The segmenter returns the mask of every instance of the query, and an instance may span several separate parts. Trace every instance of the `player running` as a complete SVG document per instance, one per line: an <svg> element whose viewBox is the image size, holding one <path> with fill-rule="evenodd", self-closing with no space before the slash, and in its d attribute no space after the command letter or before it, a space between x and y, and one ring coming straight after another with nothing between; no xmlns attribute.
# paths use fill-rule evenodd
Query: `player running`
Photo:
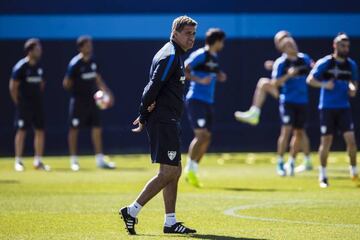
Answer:
<svg viewBox="0 0 360 240"><path fill-rule="evenodd" d="M185 168L186 180L187 182L196 187L200 187L201 183L199 182L197 174L198 170L198 165L201 159L206 152L211 141L211 132L213 121L214 110L213 109L215 86L217 81L223 82L226 81L227 76L220 68L218 61L218 54L224 47L225 34L221 29L211 28L206 32L205 46L192 53L189 58L185 61L185 68L187 79L191 81L189 90L186 96L186 104L189 120L192 126L195 136L190 145L189 148L187 163Z"/></svg>

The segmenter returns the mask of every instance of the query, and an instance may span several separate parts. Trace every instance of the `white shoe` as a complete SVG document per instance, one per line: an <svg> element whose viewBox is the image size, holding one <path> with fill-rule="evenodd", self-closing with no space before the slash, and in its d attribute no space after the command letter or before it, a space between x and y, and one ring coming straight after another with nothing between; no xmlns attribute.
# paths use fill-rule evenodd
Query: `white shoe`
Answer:
<svg viewBox="0 0 360 240"><path fill-rule="evenodd" d="M284 167L285 167L286 171L288 176L295 176L295 167L293 162L287 162Z"/></svg>
<svg viewBox="0 0 360 240"><path fill-rule="evenodd" d="M76 172L80 170L80 166L76 161L75 163L71 163L71 166L70 167L72 171Z"/></svg>
<svg viewBox="0 0 360 240"><path fill-rule="evenodd" d="M48 165L46 165L42 162L37 163L39 164L35 164L33 165L36 170L40 170L49 171L51 170L51 167Z"/></svg>
<svg viewBox="0 0 360 240"><path fill-rule="evenodd" d="M257 114L251 111L242 112L240 111L236 111L234 114L235 119L238 121L244 122L254 126L258 124L259 122L259 114Z"/></svg>
<svg viewBox="0 0 360 240"><path fill-rule="evenodd" d="M15 163L14 167L15 171L19 172L23 172L25 169L25 168L22 162L15 162Z"/></svg>
<svg viewBox="0 0 360 240"><path fill-rule="evenodd" d="M97 166L98 168L107 169L115 169L116 167L116 165L113 161L112 163L108 157L104 157L103 159L99 160L97 160Z"/></svg>

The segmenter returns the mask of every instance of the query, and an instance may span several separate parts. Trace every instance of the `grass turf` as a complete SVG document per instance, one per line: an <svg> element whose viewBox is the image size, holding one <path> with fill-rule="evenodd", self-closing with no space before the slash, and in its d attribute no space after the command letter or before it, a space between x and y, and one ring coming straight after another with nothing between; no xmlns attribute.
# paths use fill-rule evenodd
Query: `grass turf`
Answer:
<svg viewBox="0 0 360 240"><path fill-rule="evenodd" d="M197 229L198 234L190 236L163 236L162 231L163 217L164 211L161 193L145 206L139 216L139 224L135 227L139 235L131 238L138 239L183 239L191 237L197 239L360 239L360 188L349 179L348 167L345 153L332 153L329 165L330 188L320 190L317 180L317 171L302 173L294 177L281 178L275 175L274 154L208 154L200 167L200 177L205 186L201 189L196 189L186 184L182 178L180 181L177 208L177 219L183 221L189 226ZM0 158L0 239L122 239L129 238L117 214L118 208L132 202L148 180L155 174L158 166L150 164L147 155L122 155L111 157L118 165L118 170L111 171L96 169L93 157L80 157L80 163L82 168L80 172L70 172L68 157L46 157L45 161L52 166L52 172L39 172L31 168L31 158L25 158L26 171L22 173L14 172L12 158Z"/></svg>

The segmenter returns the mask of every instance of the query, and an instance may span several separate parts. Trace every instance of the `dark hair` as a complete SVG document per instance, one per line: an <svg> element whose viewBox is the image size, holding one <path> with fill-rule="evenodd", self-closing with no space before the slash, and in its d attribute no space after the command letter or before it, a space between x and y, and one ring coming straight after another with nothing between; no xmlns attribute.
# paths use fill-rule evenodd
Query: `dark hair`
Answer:
<svg viewBox="0 0 360 240"><path fill-rule="evenodd" d="M335 38L334 39L334 43L337 43L343 41L350 41L349 36L344 32L339 32Z"/></svg>
<svg viewBox="0 0 360 240"><path fill-rule="evenodd" d="M209 45L213 45L216 41L220 41L224 39L226 36L225 32L222 30L218 28L210 28L206 33L205 43Z"/></svg>
<svg viewBox="0 0 360 240"><path fill-rule="evenodd" d="M38 45L40 45L40 40L36 38L31 38L27 40L24 45L24 50L27 55L30 51L31 51Z"/></svg>
<svg viewBox="0 0 360 240"><path fill-rule="evenodd" d="M177 32L181 32L184 28L186 26L197 26L197 22L191 18L185 15L184 16L180 16L175 19L174 20L172 24L172 32L177 31Z"/></svg>
<svg viewBox="0 0 360 240"><path fill-rule="evenodd" d="M92 40L91 36L85 35L78 37L78 38L76 42L78 48L80 48L84 46L84 44L86 44L88 42L92 41Z"/></svg>

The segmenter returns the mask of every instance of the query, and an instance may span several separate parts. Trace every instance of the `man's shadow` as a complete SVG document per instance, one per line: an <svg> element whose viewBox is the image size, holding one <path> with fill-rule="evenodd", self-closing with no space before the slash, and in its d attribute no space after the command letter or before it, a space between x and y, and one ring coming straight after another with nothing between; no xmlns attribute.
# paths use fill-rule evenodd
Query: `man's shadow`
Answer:
<svg viewBox="0 0 360 240"><path fill-rule="evenodd" d="M237 237L225 236L209 234L195 234L190 236L192 237L190 238L200 239L217 240L265 240L267 239L253 238Z"/></svg>

